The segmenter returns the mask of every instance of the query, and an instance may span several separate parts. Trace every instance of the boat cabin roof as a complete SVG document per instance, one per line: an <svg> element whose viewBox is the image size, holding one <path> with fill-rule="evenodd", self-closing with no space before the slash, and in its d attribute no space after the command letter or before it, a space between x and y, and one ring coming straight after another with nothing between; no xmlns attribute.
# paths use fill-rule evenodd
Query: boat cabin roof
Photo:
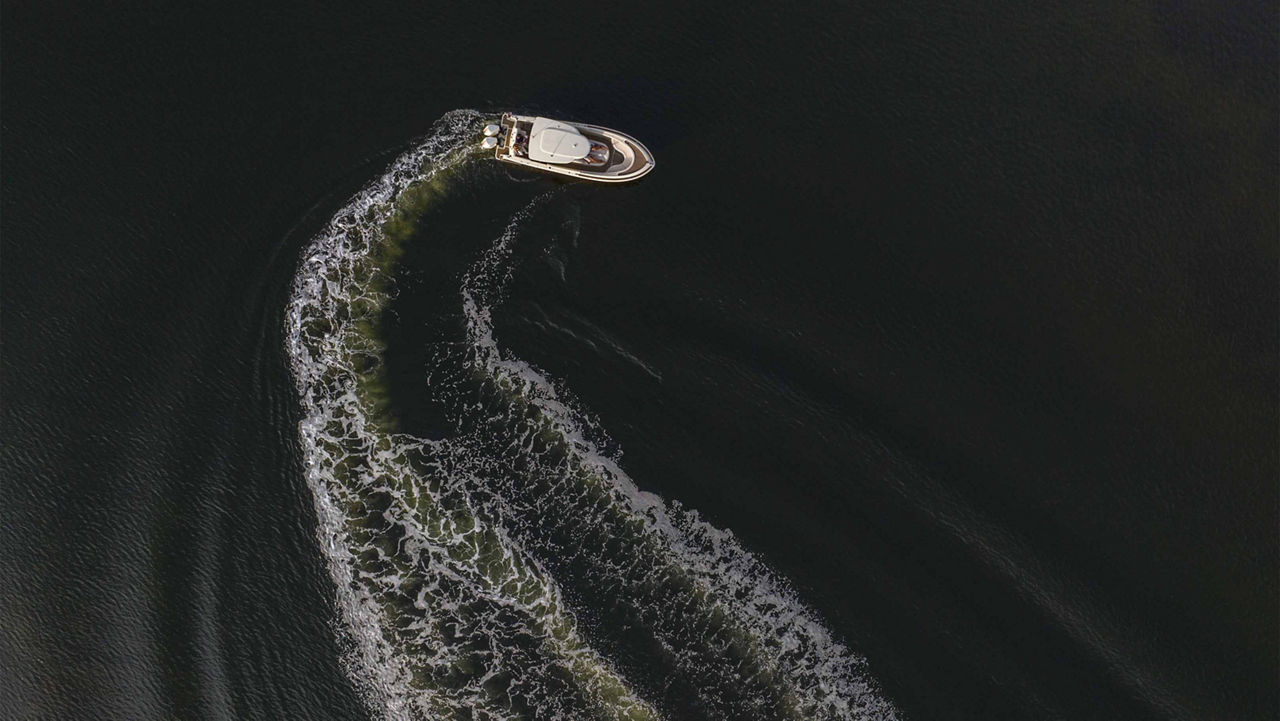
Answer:
<svg viewBox="0 0 1280 721"><path fill-rule="evenodd" d="M530 140L528 146L528 156L531 160L556 164L565 164L586 157L590 151L591 141L570 125L543 117L536 117L533 122L530 132Z"/></svg>

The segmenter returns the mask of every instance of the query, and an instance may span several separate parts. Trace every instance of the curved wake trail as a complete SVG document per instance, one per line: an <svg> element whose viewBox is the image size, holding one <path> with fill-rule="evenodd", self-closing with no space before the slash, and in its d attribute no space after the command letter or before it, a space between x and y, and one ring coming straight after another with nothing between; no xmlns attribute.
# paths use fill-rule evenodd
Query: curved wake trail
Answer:
<svg viewBox="0 0 1280 721"><path fill-rule="evenodd" d="M860 659L839 644L781 580L726 532L714 528L692 513L641 491L592 439L594 424L545 375L497 346L490 320L512 270L511 252L523 222L538 209L538 200L521 212L464 278L461 291L469 343L438 353L427 388L448 407L457 433L439 442L396 433L382 370L381 318L390 299L393 267L422 214L447 192L450 177L474 156L468 148L483 117L459 110L442 119L431 136L350 201L304 253L287 313L287 346L303 412L299 439L319 521L318 536L335 583L347 643L346 666L375 711L388 718L492 719L541 718L653 719L689 712L708 718L895 718L893 707L876 694Z"/></svg>

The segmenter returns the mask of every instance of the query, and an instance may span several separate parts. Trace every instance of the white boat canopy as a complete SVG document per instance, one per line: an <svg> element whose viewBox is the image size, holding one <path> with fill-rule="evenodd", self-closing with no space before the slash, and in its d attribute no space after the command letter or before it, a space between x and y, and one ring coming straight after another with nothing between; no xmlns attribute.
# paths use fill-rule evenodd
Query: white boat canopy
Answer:
<svg viewBox="0 0 1280 721"><path fill-rule="evenodd" d="M536 117L532 125L528 150L528 156L531 160L556 164L566 164L587 156L591 147L591 141L580 134L576 128L561 122L542 117Z"/></svg>

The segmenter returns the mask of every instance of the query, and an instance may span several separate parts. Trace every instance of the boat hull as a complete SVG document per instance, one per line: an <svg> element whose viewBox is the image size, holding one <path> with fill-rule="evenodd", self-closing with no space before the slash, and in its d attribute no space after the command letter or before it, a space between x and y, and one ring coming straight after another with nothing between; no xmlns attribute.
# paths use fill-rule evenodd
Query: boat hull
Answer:
<svg viewBox="0 0 1280 721"><path fill-rule="evenodd" d="M656 166L652 154L639 141L624 133L600 126L581 123L564 123L572 126L589 139L606 145L609 151L608 160L600 167L591 167L583 163L557 164L533 160L517 152L517 130L527 128L536 118L511 114L504 114L501 125L505 134L495 151L495 156L499 161L540 171L587 181L606 183L624 183L636 180L650 172Z"/></svg>

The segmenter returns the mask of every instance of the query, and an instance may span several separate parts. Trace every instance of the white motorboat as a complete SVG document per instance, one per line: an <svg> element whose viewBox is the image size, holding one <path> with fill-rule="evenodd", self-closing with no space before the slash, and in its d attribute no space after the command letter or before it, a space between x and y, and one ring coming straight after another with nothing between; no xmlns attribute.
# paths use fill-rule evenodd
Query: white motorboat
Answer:
<svg viewBox="0 0 1280 721"><path fill-rule="evenodd" d="M541 117L523 116L507 113L502 116L500 123L486 126L481 147L495 150L495 157L503 162L595 182L618 183L636 180L651 171L655 164L652 154L634 138L612 129L581 123L572 123Z"/></svg>

